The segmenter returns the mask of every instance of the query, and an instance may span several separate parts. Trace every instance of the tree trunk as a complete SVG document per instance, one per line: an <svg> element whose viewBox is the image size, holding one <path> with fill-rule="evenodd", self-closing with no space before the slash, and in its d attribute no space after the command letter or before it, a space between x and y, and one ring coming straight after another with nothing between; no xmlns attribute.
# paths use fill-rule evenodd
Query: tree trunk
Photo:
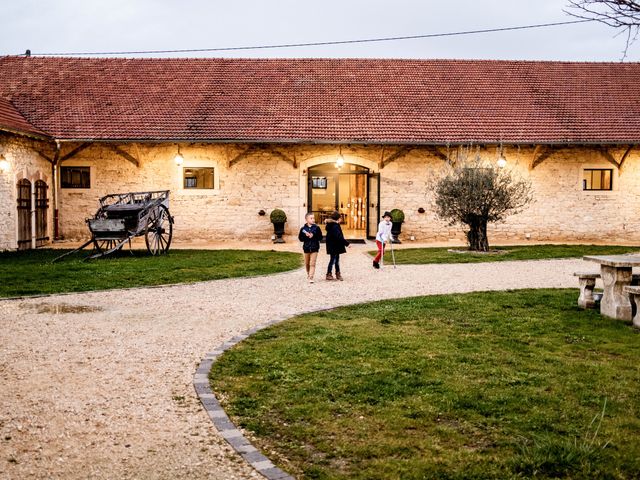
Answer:
<svg viewBox="0 0 640 480"><path fill-rule="evenodd" d="M467 239L469 247L469 250L474 251L487 252L489 249L489 245L487 235L487 221L480 220L469 224L470 229L467 233Z"/></svg>

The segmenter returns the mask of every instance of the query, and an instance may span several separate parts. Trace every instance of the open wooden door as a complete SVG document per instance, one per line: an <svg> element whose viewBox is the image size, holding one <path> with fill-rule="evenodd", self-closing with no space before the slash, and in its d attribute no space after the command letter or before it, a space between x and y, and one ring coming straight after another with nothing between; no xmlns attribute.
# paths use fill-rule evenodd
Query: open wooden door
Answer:
<svg viewBox="0 0 640 480"><path fill-rule="evenodd" d="M378 173L369 173L367 180L367 197L368 201L367 222L367 238L374 239L377 232L378 224L380 220L380 177Z"/></svg>

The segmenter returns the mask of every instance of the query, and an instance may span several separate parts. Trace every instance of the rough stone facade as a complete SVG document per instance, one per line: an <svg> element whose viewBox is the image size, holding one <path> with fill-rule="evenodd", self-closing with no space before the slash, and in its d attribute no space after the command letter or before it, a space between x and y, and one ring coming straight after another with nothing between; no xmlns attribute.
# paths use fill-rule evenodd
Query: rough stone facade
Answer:
<svg viewBox="0 0 640 480"><path fill-rule="evenodd" d="M84 219L95 213L100 195L117 192L170 189L170 212L175 218L174 239L199 241L233 239L266 240L274 233L268 215L273 208L282 208L288 216L285 234L295 236L307 209L307 168L318 164L335 162L339 147L333 145L295 146L277 145L255 147L239 144L180 144L180 150L185 162L180 168L174 161L178 144L123 144L118 147L138 161L138 166L106 145L94 144L62 163L63 166L87 166L91 168L91 189L59 189L60 233L64 239L85 239L89 235ZM490 242L540 242L553 241L640 242L640 222L637 213L640 203L640 154L634 151L629 154L620 170L595 149L573 147L557 150L533 169L534 148L506 147L504 153L508 167L532 181L535 201L521 213L490 229ZM440 155L454 155L446 149L414 148L380 168L380 162L397 152L399 147L372 146L342 146L342 152L347 163L355 163L380 173L381 211L399 208L406 213L402 236L406 241L412 236L420 242L465 241L462 227L449 225L436 217L434 210L433 185L447 166ZM3 136L4 155L11 159L13 171L0 177L0 249L15 249L15 172L23 172L30 177L41 175L50 184L51 166L35 152L35 142ZM183 189L182 169L189 167L214 167L214 190ZM582 191L583 168L609 168L613 170L613 191ZM484 160L495 162L497 155L495 146L479 151ZM78 144L62 145L61 156L73 150ZM623 150L610 150L614 158L621 158Z"/></svg>
<svg viewBox="0 0 640 480"><path fill-rule="evenodd" d="M9 169L5 172L0 172L0 250L10 250L17 249L18 226L17 221L17 184L20 179L27 179L33 185L36 180L44 180L49 187L48 196L51 204L52 186L52 169L51 164L36 152L41 151L46 155L51 154L51 145L38 141L16 136L0 133L0 152L9 163ZM52 239L53 209L49 207L47 218L47 235Z"/></svg>

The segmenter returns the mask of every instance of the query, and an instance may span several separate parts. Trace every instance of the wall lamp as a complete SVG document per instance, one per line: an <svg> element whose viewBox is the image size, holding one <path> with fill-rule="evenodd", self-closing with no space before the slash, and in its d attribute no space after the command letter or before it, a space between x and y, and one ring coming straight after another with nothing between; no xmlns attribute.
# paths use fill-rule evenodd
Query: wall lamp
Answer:
<svg viewBox="0 0 640 480"><path fill-rule="evenodd" d="M5 155L0 155L0 172L4 173L8 171L10 167L10 165L8 161L4 156Z"/></svg>
<svg viewBox="0 0 640 480"><path fill-rule="evenodd" d="M338 156L335 165L339 170L344 164L345 163L344 158L341 151L341 146L340 149L339 154Z"/></svg>
<svg viewBox="0 0 640 480"><path fill-rule="evenodd" d="M174 158L174 161L177 166L181 166L184 162L184 158L181 154L180 150L180 146L178 144L178 152Z"/></svg>

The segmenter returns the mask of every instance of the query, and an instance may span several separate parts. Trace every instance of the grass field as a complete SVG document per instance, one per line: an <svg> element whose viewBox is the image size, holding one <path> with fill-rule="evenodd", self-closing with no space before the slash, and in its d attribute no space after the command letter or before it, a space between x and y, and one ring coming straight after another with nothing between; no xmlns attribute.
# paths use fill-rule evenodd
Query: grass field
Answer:
<svg viewBox="0 0 640 480"><path fill-rule="evenodd" d="M90 261L81 261L87 256L86 251L52 264L53 259L62 254L65 250L39 249L29 251L0 253L0 297L111 289L117 288L193 282L217 279L276 273L301 267L301 255L296 253L267 251L231 250L172 250L166 255L153 257L147 254L145 250L134 250L134 256L125 250L114 256Z"/></svg>
<svg viewBox="0 0 640 480"><path fill-rule="evenodd" d="M492 247L492 253L453 252L448 250L455 250L464 251L463 247L451 249L447 247L429 248L411 248L403 249L395 248L396 264L422 264L445 263L473 263L503 261L552 259L563 258L579 258L585 255L620 254L636 252L640 252L640 246L610 246L588 245L526 245L516 246ZM392 262L390 246L387 246L384 261L388 263ZM370 251L370 255L375 255L377 251Z"/></svg>
<svg viewBox="0 0 640 480"><path fill-rule="evenodd" d="M640 478L640 334L629 325L576 309L577 290L530 290L423 297L340 308L332 311L304 315L259 332L224 354L211 370L211 385L234 421L250 432L256 444L281 467L301 479L415 479L598 478L623 479Z"/></svg>

